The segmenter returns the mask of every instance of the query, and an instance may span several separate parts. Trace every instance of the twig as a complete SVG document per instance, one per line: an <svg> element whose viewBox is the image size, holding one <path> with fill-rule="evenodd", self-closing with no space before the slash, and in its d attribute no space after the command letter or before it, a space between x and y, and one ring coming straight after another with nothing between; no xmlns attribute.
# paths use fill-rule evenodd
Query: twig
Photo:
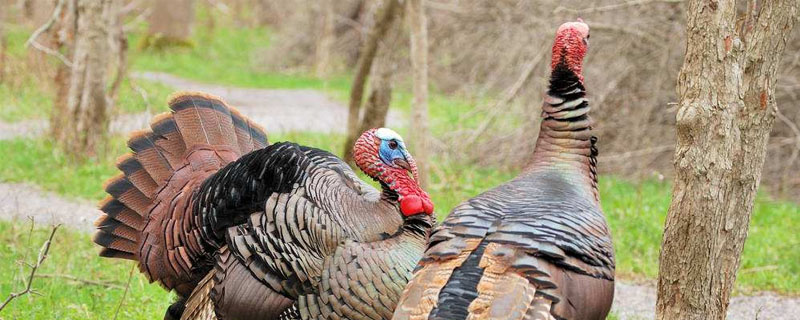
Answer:
<svg viewBox="0 0 800 320"><path fill-rule="evenodd" d="M35 41L30 41L28 45L44 53L55 57L58 59L68 67L71 68L73 65L71 61L60 53L39 43Z"/></svg>
<svg viewBox="0 0 800 320"><path fill-rule="evenodd" d="M127 296L130 286L131 281L133 276L134 268L135 264L132 264L129 272L129 276L125 287L125 290L121 299L116 309L113 320L114 319L115 320L118 318L119 312Z"/></svg>
<svg viewBox="0 0 800 320"><path fill-rule="evenodd" d="M133 19L132 19L127 23L124 24L122 28L124 33L127 33L131 31L135 26L144 21L148 18L152 11L151 8L147 8L143 10L142 11L142 12Z"/></svg>
<svg viewBox="0 0 800 320"><path fill-rule="evenodd" d="M776 270L780 268L776 265L766 265L768 266L763 266L750 268L741 270L740 273L747 273L758 272Z"/></svg>
<svg viewBox="0 0 800 320"><path fill-rule="evenodd" d="M791 168L797 159L800 154L800 128L784 115L780 111L777 107L776 110L776 114L777 118L787 125L790 129L795 135L796 144L796 148L792 152L790 157L788 161L784 167L784 172L783 176L787 177L791 176ZM783 180L784 184L783 188L785 191L786 184L786 180Z"/></svg>
<svg viewBox="0 0 800 320"><path fill-rule="evenodd" d="M119 284L111 282L93 280L77 278L77 277L71 275L55 274L40 274L35 276L38 278L48 278L65 279L71 281L78 282L83 284L99 286L116 289L124 289L125 287Z"/></svg>
<svg viewBox="0 0 800 320"><path fill-rule="evenodd" d="M129 82L130 87L140 95L142 99L146 106L146 112L149 114L151 111L151 104L146 90L135 84L135 83L132 79Z"/></svg>
<svg viewBox="0 0 800 320"><path fill-rule="evenodd" d="M667 146L660 146L649 148L640 149L622 153L609 155L605 156L600 156L598 160L600 162L611 162L623 160L633 157L637 157L670 151L674 150L674 146L669 145Z"/></svg>
<svg viewBox="0 0 800 320"><path fill-rule="evenodd" d="M36 264L32 265L30 273L27 281L25 290L18 292L14 292L9 294L9 295L0 307L0 311L4 309L11 301L18 297L28 294L33 293L32 286L33 281L35 277L37 271L47 257L53 238L57 230L61 225L59 224L53 227L47 241L45 241L39 253Z"/></svg>
<svg viewBox="0 0 800 320"><path fill-rule="evenodd" d="M660 47L664 47L664 42L660 40L654 36L645 32L632 28L625 28L614 25L609 24L597 23L592 23L591 27L593 30L614 32L623 34L627 34L635 36L643 39L648 41L652 44Z"/></svg>
<svg viewBox="0 0 800 320"><path fill-rule="evenodd" d="M590 13L610 11L624 8L634 6L656 3L680 3L685 2L682 0L634 0L621 3L609 5L579 9L575 9L567 8L559 6L553 12L554 14L566 11L573 13Z"/></svg>
<svg viewBox="0 0 800 320"><path fill-rule="evenodd" d="M26 46L34 48L46 54L56 57L66 65L71 68L73 63L67 58L60 53L37 42L36 39L43 33L49 30L58 18L60 16L65 0L59 0L56 5L50 18L32 34L26 42Z"/></svg>
<svg viewBox="0 0 800 320"><path fill-rule="evenodd" d="M507 110L503 106L509 103L518 93L531 76L536 67L545 55L546 51L540 50L535 57L528 62L523 69L523 71L512 86L507 90L505 94L500 100L496 101L490 109L489 114L486 118L466 141L465 145L471 145L487 130L489 126L500 113Z"/></svg>
<svg viewBox="0 0 800 320"><path fill-rule="evenodd" d="M62 10L65 0L60 0L57 2L51 17L45 23L32 33L30 37L26 42L26 46L32 44L30 43L35 42L38 37L43 33L49 30L58 18Z"/></svg>

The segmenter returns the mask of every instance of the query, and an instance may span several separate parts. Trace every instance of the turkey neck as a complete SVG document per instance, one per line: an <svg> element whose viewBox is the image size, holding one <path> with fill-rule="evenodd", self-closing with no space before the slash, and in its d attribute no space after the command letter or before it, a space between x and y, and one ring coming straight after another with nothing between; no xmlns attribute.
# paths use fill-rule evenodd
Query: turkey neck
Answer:
<svg viewBox="0 0 800 320"><path fill-rule="evenodd" d="M562 60L554 66L551 74L549 88L542 107L542 119L539 135L533 155L531 163L526 171L536 174L547 173L556 173L568 180L598 201L596 173L596 160L597 150L595 146L596 138L592 134L592 122L588 114L590 109L588 102L585 97L585 88L581 77Z"/></svg>

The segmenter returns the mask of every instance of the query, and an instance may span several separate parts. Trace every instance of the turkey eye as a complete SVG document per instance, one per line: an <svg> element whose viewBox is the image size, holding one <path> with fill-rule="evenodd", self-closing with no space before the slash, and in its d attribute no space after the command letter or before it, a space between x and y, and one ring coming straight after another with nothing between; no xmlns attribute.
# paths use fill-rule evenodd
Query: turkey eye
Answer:
<svg viewBox="0 0 800 320"><path fill-rule="evenodd" d="M398 145L398 143L396 141L392 140L391 139L388 143L389 148L393 150L397 149Z"/></svg>

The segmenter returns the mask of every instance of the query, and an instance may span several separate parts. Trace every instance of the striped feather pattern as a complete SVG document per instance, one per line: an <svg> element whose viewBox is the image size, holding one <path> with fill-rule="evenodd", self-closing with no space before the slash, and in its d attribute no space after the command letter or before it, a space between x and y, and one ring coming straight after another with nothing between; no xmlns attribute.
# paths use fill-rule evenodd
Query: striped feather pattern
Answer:
<svg viewBox="0 0 800 320"><path fill-rule="evenodd" d="M195 195L195 211L200 213L204 231L213 246L229 249L237 264L248 271L249 282L236 278L218 277L214 287L247 288L260 288L266 292L274 292L280 296L275 301L265 300L263 306L269 306L271 316L262 315L256 318L271 319L274 311L283 312L280 317L289 318L297 316L303 319L389 319L413 267L421 255L433 222L429 216L403 219L396 202L397 196L388 188L381 193L359 179L351 169L338 158L322 150L281 142L243 156L210 177ZM219 315L242 305L253 306L255 298L242 296L237 300L215 295L211 292ZM285 299L296 301L291 307L283 303ZM221 276L234 271L216 270Z"/></svg>
<svg viewBox="0 0 800 320"><path fill-rule="evenodd" d="M604 319L610 310L614 287L614 255L608 227L599 205L596 180L596 139L592 135L584 87L579 77L563 65L556 65L551 78L551 87L542 110L544 118L531 165L520 176L459 205L432 235L429 245L398 305L393 319Z"/></svg>

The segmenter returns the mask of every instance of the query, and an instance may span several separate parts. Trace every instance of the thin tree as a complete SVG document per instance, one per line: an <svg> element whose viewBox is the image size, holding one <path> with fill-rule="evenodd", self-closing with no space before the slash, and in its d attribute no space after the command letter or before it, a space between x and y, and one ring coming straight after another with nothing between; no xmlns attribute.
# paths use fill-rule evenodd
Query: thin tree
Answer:
<svg viewBox="0 0 800 320"><path fill-rule="evenodd" d="M735 279L764 162L767 143L777 112L775 99L776 75L785 46L798 14L799 0L749 1L745 17L737 17L736 0L689 0L687 12L687 44L684 64L680 72L677 86L680 100L677 116L677 144L674 164L676 171L672 202L668 213L660 258L660 270L658 284L657 319L724 319Z"/></svg>
<svg viewBox="0 0 800 320"><path fill-rule="evenodd" d="M317 77L325 77L329 74L332 46L335 38L334 31L334 0L323 0L319 1L322 24L317 39L315 54L315 73Z"/></svg>
<svg viewBox="0 0 800 320"><path fill-rule="evenodd" d="M363 114L360 120L357 132L363 132L372 128L384 127L386 122L389 109L391 104L394 78L399 68L398 61L401 60L401 53L398 49L400 44L401 36L404 40L404 34L400 25L403 10L399 10L399 18L395 20L395 24L378 51L374 67L371 75L369 79L370 83L370 93L364 106Z"/></svg>
<svg viewBox="0 0 800 320"><path fill-rule="evenodd" d="M395 18L395 12L399 6L398 0L387 0L382 3L382 8L378 9L374 24L368 33L368 37L362 48L357 64L356 72L351 89L348 112L347 129L347 138L343 150L350 150L355 140L360 133L358 132L360 115L365 86L377 51L380 40L383 39ZM352 154L346 151L343 157L345 161L352 164Z"/></svg>
<svg viewBox="0 0 800 320"><path fill-rule="evenodd" d="M7 42L3 26L5 22L5 13L6 9L5 6L0 6L0 83L4 82L6 63L6 52Z"/></svg>
<svg viewBox="0 0 800 320"><path fill-rule="evenodd" d="M413 85L413 92L412 113L410 126L412 146L418 166L421 186L426 187L428 183L429 147L430 142L428 120L428 56L427 23L424 0L407 0L407 12L411 33L410 39Z"/></svg>
<svg viewBox="0 0 800 320"><path fill-rule="evenodd" d="M68 15L76 24L74 46L66 93L57 97L51 120L51 129L55 139L63 149L78 157L95 155L107 136L111 102L106 90L111 47L109 37L110 24L115 18L114 8L119 8L112 3L119 0L79 0L74 2L74 12Z"/></svg>

